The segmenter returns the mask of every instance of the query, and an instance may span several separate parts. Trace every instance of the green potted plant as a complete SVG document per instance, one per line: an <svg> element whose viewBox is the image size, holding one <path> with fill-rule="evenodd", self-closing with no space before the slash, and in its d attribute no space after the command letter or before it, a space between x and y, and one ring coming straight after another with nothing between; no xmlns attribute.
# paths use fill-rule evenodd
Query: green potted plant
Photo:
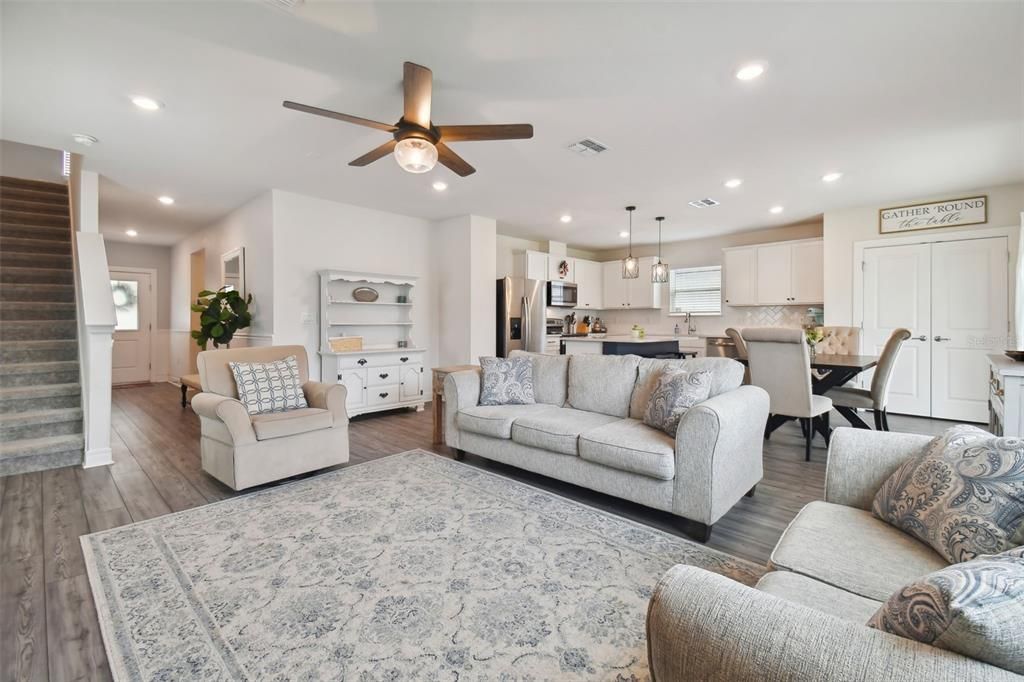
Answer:
<svg viewBox="0 0 1024 682"><path fill-rule="evenodd" d="M216 291L204 290L200 292L195 303L191 305L191 310L200 314L200 329L191 331L191 336L201 348L205 349L211 340L215 347L228 346L237 331L249 327L253 318L248 308L253 299L251 294L244 298L239 292L228 287L223 287Z"/></svg>

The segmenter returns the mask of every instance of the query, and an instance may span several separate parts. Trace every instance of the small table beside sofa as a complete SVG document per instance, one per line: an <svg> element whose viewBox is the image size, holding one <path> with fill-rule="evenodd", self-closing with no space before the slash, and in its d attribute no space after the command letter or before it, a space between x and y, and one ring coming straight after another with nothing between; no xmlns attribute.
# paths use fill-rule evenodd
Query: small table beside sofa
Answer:
<svg viewBox="0 0 1024 682"><path fill-rule="evenodd" d="M713 524L762 480L763 432L768 413L768 395L758 387L742 385L744 366L729 358L700 358L685 360L650 359L629 355L545 355L513 350L509 357L529 357L533 367L533 387L536 403L521 405L478 405L481 389L480 370L454 372L445 377L445 442L461 455L464 451L680 516L686 532L706 542ZM680 419L675 437L644 424L642 418L657 379L666 368L712 372L710 398L689 409Z"/></svg>

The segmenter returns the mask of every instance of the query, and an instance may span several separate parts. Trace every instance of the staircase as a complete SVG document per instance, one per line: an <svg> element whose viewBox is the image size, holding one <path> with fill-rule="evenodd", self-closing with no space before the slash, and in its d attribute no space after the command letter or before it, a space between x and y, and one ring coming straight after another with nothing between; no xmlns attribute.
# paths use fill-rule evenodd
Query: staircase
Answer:
<svg viewBox="0 0 1024 682"><path fill-rule="evenodd" d="M84 443L70 219L66 185L0 176L0 476L66 466L82 463Z"/></svg>

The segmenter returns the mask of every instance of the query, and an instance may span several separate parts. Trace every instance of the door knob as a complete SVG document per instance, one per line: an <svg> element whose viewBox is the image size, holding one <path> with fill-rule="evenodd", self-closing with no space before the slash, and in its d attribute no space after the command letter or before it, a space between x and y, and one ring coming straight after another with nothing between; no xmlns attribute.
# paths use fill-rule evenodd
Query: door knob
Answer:
<svg viewBox="0 0 1024 682"><path fill-rule="evenodd" d="M923 334L916 337L913 337L913 340L923 341L927 341L927 336Z"/></svg>
<svg viewBox="0 0 1024 682"><path fill-rule="evenodd" d="M949 341L952 339L949 337L944 337L937 335L934 337L934 341L939 342L945 341Z"/></svg>

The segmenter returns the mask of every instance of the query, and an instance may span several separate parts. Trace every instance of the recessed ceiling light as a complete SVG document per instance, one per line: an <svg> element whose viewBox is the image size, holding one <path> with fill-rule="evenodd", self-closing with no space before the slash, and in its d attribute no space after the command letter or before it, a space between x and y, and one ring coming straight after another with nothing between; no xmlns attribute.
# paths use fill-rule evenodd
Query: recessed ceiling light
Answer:
<svg viewBox="0 0 1024 682"><path fill-rule="evenodd" d="M436 181L431 185L435 191L441 192L445 191L448 187L447 183L440 181Z"/></svg>
<svg viewBox="0 0 1024 682"><path fill-rule="evenodd" d="M782 206L778 205L777 205L770 208L769 212L773 214L780 214L784 210Z"/></svg>
<svg viewBox="0 0 1024 682"><path fill-rule="evenodd" d="M76 143L81 144L85 146L91 146L99 141L96 137L87 134L77 133L72 135L73 139Z"/></svg>
<svg viewBox="0 0 1024 682"><path fill-rule="evenodd" d="M138 232L134 229L127 229L126 231L125 229L125 234L130 237L136 237L138 236Z"/></svg>
<svg viewBox="0 0 1024 682"><path fill-rule="evenodd" d="M765 70L765 65L758 63L752 63L742 66L736 73L736 78L745 81L756 79L763 74Z"/></svg>
<svg viewBox="0 0 1024 682"><path fill-rule="evenodd" d="M829 183L835 182L841 178L843 174L840 172L830 172L822 176L822 181Z"/></svg>
<svg viewBox="0 0 1024 682"><path fill-rule="evenodd" d="M157 198L159 202L164 205L171 205L175 203L175 200L169 196L164 195Z"/></svg>
<svg viewBox="0 0 1024 682"><path fill-rule="evenodd" d="M625 238L629 237L629 232L627 231L622 231L619 233L619 237L621 238Z"/></svg>
<svg viewBox="0 0 1024 682"><path fill-rule="evenodd" d="M134 105L139 108L148 111L155 111L163 108L163 104L157 100L144 96L134 96L130 99Z"/></svg>
<svg viewBox="0 0 1024 682"><path fill-rule="evenodd" d="M568 223L572 222L572 216L568 214L564 214L560 216L560 222L564 223Z"/></svg>
<svg viewBox="0 0 1024 682"><path fill-rule="evenodd" d="M724 182L724 186L728 188L733 189L738 187L743 184L743 180L738 178L734 178L728 180Z"/></svg>

